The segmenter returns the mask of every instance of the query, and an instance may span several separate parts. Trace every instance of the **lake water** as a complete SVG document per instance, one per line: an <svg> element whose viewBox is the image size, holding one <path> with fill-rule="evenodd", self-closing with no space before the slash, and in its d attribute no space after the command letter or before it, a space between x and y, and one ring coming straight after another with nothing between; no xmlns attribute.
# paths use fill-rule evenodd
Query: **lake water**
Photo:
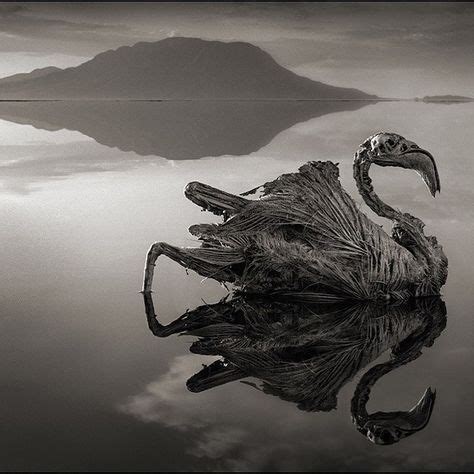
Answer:
<svg viewBox="0 0 474 474"><path fill-rule="evenodd" d="M428 104L412 102L385 102L366 104L182 104L162 103L106 104L0 104L0 283L0 333L2 470L472 470L474 466L474 331L473 252L474 218L474 104ZM408 410L429 385L438 391L429 426L395 445L374 446L352 426L349 402L365 368L338 391L337 411L321 412L303 411L294 404L235 380L200 393L188 392L185 381L218 358L189 353L194 336L155 338L148 329L140 288L145 252L155 239L186 247L194 242L186 228L195 223L216 221L183 197L183 187L195 179L234 193L246 191L314 159L339 162L343 186L361 203L352 179L352 156L359 143L378 130L396 131L434 154L441 179L441 194L433 199L415 172L384 167L371 172L376 189L385 201L424 220L427 234L436 235L449 259L449 277L442 296L447 308L447 327L422 356L385 376L373 389L368 411ZM186 311L206 303L215 303L226 294L226 290L164 258L158 261L153 302L162 323L169 323ZM390 227L367 211L372 218Z"/></svg>

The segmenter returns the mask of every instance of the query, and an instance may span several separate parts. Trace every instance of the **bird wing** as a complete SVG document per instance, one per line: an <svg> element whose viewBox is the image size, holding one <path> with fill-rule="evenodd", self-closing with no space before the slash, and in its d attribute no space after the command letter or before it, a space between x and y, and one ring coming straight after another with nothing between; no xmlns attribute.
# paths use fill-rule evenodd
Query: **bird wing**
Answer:
<svg viewBox="0 0 474 474"><path fill-rule="evenodd" d="M263 190L262 197L258 200L252 201L228 221L213 228L213 234L222 244L254 249L248 271L261 272L266 267L270 275L276 270L287 273L285 279L297 278L310 281L320 281L330 286L337 286L338 291L354 297L364 299L373 297L374 292L388 293L405 292L409 285L420 278L420 268L412 254L396 242L378 225L372 222L360 209L340 184L338 167L333 162L309 162L302 166L297 173L285 174L261 186Z"/></svg>

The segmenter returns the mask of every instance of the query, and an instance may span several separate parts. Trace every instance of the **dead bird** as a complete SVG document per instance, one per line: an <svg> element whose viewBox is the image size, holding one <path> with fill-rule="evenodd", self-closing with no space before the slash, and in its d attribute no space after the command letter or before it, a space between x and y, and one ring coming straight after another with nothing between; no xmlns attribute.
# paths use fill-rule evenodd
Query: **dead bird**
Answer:
<svg viewBox="0 0 474 474"><path fill-rule="evenodd" d="M154 243L147 254L142 292L151 292L155 264L158 256L164 255L205 277L234 284L240 291L250 293L270 293L293 292L363 300L383 299L390 300L405 300L411 297L438 295L447 278L447 259L435 236L425 236L423 231L424 223L412 215L398 211L382 201L375 192L368 172L372 164L387 167L400 167L417 171L434 197L440 190L439 176L433 155L396 133L380 132L366 139L356 151L353 168L358 189L366 204L378 215L392 220L394 224L391 236L366 216L340 184L338 166L332 162L313 161L302 166L297 173L286 174L257 188L237 196L198 182L191 182L185 189L185 196L197 205L224 218L224 223L192 225L189 231L201 240L201 246L196 248L179 248L163 242ZM260 200L251 200L243 197L256 192L260 187L263 191Z"/></svg>

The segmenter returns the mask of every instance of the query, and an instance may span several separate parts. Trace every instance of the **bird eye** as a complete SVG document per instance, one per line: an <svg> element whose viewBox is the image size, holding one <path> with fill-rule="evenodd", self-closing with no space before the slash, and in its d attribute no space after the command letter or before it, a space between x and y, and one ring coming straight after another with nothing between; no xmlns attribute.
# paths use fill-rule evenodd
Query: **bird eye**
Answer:
<svg viewBox="0 0 474 474"><path fill-rule="evenodd" d="M407 148L408 147L404 144L402 145L401 145L400 149L402 152L406 150Z"/></svg>
<svg viewBox="0 0 474 474"><path fill-rule="evenodd" d="M394 145L394 141L392 139L388 139L387 142L390 146L393 146Z"/></svg>

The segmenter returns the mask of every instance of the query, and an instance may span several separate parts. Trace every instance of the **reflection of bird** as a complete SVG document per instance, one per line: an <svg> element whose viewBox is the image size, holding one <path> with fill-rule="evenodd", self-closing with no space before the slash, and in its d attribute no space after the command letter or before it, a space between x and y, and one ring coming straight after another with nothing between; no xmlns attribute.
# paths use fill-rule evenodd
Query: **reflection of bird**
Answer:
<svg viewBox="0 0 474 474"><path fill-rule="evenodd" d="M352 417L357 429L373 442L379 444L390 444L421 430L427 425L434 405L435 394L428 388L418 404L409 411L367 413L366 407L372 386L383 376L420 356L423 347L432 345L446 325L446 311L444 303L438 298L421 298L402 303L383 304L375 302L308 303L286 299L274 300L237 297L214 304L201 306L185 314L167 326L160 325L156 317L150 292L144 295L147 317L150 328L155 335L165 337L175 333L193 335L199 338L191 346L191 351L199 354L219 356L223 358L206 366L188 380L187 385L192 392L200 392L237 380L253 377L259 380L260 384L247 383L266 393L296 404L300 409L308 411L327 411L336 407L338 391L360 371L388 350L392 350L389 361L372 366L362 377L357 385L351 406Z"/></svg>
<svg viewBox="0 0 474 474"><path fill-rule="evenodd" d="M360 146L355 155L354 176L359 190L366 204L379 215L394 221L392 238L360 211L354 201L342 188L338 178L338 167L331 162L310 162L301 167L298 173L287 174L263 185L263 197L258 200L248 200L196 182L190 183L185 190L185 196L205 209L224 217L224 223L212 225L206 224L192 226L189 231L203 242L200 248L178 248L162 242L153 244L147 256L143 291L151 291L154 265L158 256L163 254L204 276L223 282L233 282L244 291L252 293L291 291L325 294L346 298L367 299L405 299L411 296L437 295L447 276L447 260L435 237L426 237L423 232L424 224L417 218L400 212L387 205L375 194L368 172L371 165L394 166L416 170L424 180L433 196L440 190L438 172L431 154L397 134L381 132L369 138ZM257 188L242 195L254 193Z"/></svg>

